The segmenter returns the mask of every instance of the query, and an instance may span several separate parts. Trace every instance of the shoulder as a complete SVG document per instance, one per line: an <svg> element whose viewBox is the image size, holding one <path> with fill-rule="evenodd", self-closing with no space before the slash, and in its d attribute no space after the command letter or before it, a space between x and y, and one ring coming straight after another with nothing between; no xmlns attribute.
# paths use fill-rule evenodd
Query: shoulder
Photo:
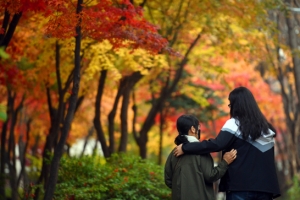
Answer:
<svg viewBox="0 0 300 200"><path fill-rule="evenodd" d="M176 157L174 154L175 147L169 154L166 161L167 163L169 161L170 163L170 161L175 159Z"/></svg>
<svg viewBox="0 0 300 200"><path fill-rule="evenodd" d="M237 130L238 128L238 122L239 124L238 120L234 119L236 118L232 118L228 120L227 120L224 125L223 124L222 130L230 129L231 130Z"/></svg>
<svg viewBox="0 0 300 200"><path fill-rule="evenodd" d="M209 165L213 165L213 159L211 155L212 154L207 153L209 154L203 154L199 155L199 157L203 166L204 163Z"/></svg>
<svg viewBox="0 0 300 200"><path fill-rule="evenodd" d="M267 135L272 135L270 136L276 137L277 132L276 131L276 130L273 126L272 124L268 123L269 128L268 131Z"/></svg>
<svg viewBox="0 0 300 200"><path fill-rule="evenodd" d="M262 134L262 137L271 139L275 137L276 137L276 132L272 131L274 130L268 129L268 133L266 134Z"/></svg>

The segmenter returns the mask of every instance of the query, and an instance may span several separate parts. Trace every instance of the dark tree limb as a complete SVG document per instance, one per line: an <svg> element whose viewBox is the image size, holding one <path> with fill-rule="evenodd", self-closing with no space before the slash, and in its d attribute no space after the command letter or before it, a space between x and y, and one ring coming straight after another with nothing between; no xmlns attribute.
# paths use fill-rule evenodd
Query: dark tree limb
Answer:
<svg viewBox="0 0 300 200"><path fill-rule="evenodd" d="M9 23L10 15L8 11L6 10L8 9L5 9L3 22L2 24L2 28L4 33L2 34L0 34L0 42L1 44L4 37L7 30L7 28Z"/></svg>
<svg viewBox="0 0 300 200"><path fill-rule="evenodd" d="M80 58L81 42L82 37L81 32L81 28L80 24L82 19L79 19L79 23L76 27L75 48L74 68L73 85L72 92L69 103L68 111L66 117L64 121L63 130L59 141L55 149L53 158L51 162L49 181L47 185L45 193L44 200L52 200L53 198L56 183L57 183L59 163L63 153L64 148L73 118L76 107L77 100L80 83L80 72L81 62ZM77 5L77 14L81 13L82 9L83 0L78 0Z"/></svg>
<svg viewBox="0 0 300 200"><path fill-rule="evenodd" d="M10 21L8 29L3 39L0 44L0 46L3 46L6 50L6 48L11 40L12 38L19 21L22 15L22 12L21 12L14 14L14 15L11 22Z"/></svg>
<svg viewBox="0 0 300 200"><path fill-rule="evenodd" d="M95 130L94 126L91 126L88 131L88 133L86 137L85 138L85 139L82 151L80 157L83 157L84 155L85 150L88 142L90 138L93 134Z"/></svg>
<svg viewBox="0 0 300 200"><path fill-rule="evenodd" d="M25 145L23 150L20 150L20 157L21 165L21 169L17 182L17 186L19 187L22 177L23 177L23 181L24 183L26 173L25 170L26 157L26 153L28 148L28 144L30 139L30 125L32 121L32 119L28 119L30 120L27 120L26 127L26 140ZM19 144L22 142L22 138L19 139ZM19 145L19 148L21 148L22 145Z"/></svg>
<svg viewBox="0 0 300 200"><path fill-rule="evenodd" d="M105 158L110 156L110 152L107 145L104 133L102 126L101 119L101 105L102 97L104 89L105 81L107 74L107 70L102 70L101 73L99 80L98 87L95 104L95 110L94 125L97 135L99 141L101 145L102 150Z"/></svg>
<svg viewBox="0 0 300 200"><path fill-rule="evenodd" d="M162 88L159 99L157 99L151 108L140 131L140 156L145 159L147 154L146 149L146 145L148 141L148 132L154 124L154 120L156 115L159 111L168 97L169 97L174 90L179 81L181 77L182 73L184 67L188 61L188 57L192 50L195 46L198 41L201 37L201 36L202 35L198 34L189 47L181 61L178 65L174 79L169 87L166 87Z"/></svg>

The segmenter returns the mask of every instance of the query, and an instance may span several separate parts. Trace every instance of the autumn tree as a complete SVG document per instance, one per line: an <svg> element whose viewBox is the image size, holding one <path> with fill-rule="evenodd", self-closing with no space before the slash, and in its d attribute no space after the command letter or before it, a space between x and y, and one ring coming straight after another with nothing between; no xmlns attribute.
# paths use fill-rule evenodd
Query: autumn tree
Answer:
<svg viewBox="0 0 300 200"><path fill-rule="evenodd" d="M272 29L266 33L264 41L267 58L261 58L262 61L258 67L262 75L266 80L274 89L276 91L281 94L285 116L286 130L280 130L284 133L281 142L282 143L280 151L283 154L282 159L283 169L289 171L288 175L284 174L287 182L291 182L292 178L298 174L299 174L300 160L299 149L298 145L300 137L299 132L300 128L299 124L299 97L300 99L299 92L300 84L299 79L300 73L299 69L300 62L298 52L298 47L299 43L296 31L299 24L298 1L280 1L280 5L279 9L269 10L269 17L270 21L268 24ZM287 151L287 155L283 153Z"/></svg>
<svg viewBox="0 0 300 200"><path fill-rule="evenodd" d="M75 57L74 55L75 65L73 75L73 85L67 112L64 122L60 139L55 149L50 172L49 181L47 185L44 199L51 199L53 195L57 178L59 161L62 155L64 146L76 106L77 97L79 88L80 78L80 65L81 61L80 52L81 37L83 36L90 37L98 41L102 41L107 38L113 46L118 47L123 45L123 40L125 39L131 42L124 45L134 48L145 48L154 52L160 51L166 47L166 41L155 33L155 27L143 20L141 11L133 6L130 2L125 1L115 5L109 1L102 1L95 5L87 5L86 10L82 5L84 1L77 1L77 8L76 13L68 10L70 15L76 16L80 16L73 26L76 27L75 38ZM57 35L58 31L56 26L51 25L48 31L54 36L63 36ZM61 17L63 22L64 17L70 17L65 13ZM135 37L142 32L145 33L142 37ZM113 13L110 19L106 17L109 13ZM102 31L98 31L95 27L99 27ZM155 43L152 38L157 38ZM105 145L101 146L105 151ZM95 127L98 132L98 128L96 125ZM102 76L106 74L103 72Z"/></svg>

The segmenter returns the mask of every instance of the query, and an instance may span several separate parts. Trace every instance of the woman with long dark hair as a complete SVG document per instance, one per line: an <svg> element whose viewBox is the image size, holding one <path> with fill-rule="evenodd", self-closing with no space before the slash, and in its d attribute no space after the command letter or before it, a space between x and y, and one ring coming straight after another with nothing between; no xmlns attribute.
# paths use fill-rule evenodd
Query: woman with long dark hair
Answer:
<svg viewBox="0 0 300 200"><path fill-rule="evenodd" d="M238 153L237 159L230 166L225 174L221 179L219 187L219 191L226 192L226 200L270 200L280 196L279 186L276 171L274 155L274 137L276 136L275 129L268 122L260 110L254 97L250 90L244 87L237 87L229 95L230 119L226 121L221 130L216 138L203 141L199 143L184 143L175 148L174 155L178 156L183 154L201 154L220 151L227 152L232 149L236 149Z"/></svg>

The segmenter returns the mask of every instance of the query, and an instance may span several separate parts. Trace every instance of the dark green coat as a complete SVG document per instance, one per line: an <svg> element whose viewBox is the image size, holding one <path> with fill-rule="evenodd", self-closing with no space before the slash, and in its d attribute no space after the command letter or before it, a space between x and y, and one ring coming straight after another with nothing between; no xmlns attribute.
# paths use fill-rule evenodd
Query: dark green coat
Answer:
<svg viewBox="0 0 300 200"><path fill-rule="evenodd" d="M214 165L213 160L210 154L200 155L183 155L178 158L174 156L173 151L169 155L166 162L164 174L165 178L165 182L168 187L172 189L172 200L215 200L215 196L213 188L213 182L221 178L225 173L228 167L228 165L223 159L216 168Z"/></svg>

